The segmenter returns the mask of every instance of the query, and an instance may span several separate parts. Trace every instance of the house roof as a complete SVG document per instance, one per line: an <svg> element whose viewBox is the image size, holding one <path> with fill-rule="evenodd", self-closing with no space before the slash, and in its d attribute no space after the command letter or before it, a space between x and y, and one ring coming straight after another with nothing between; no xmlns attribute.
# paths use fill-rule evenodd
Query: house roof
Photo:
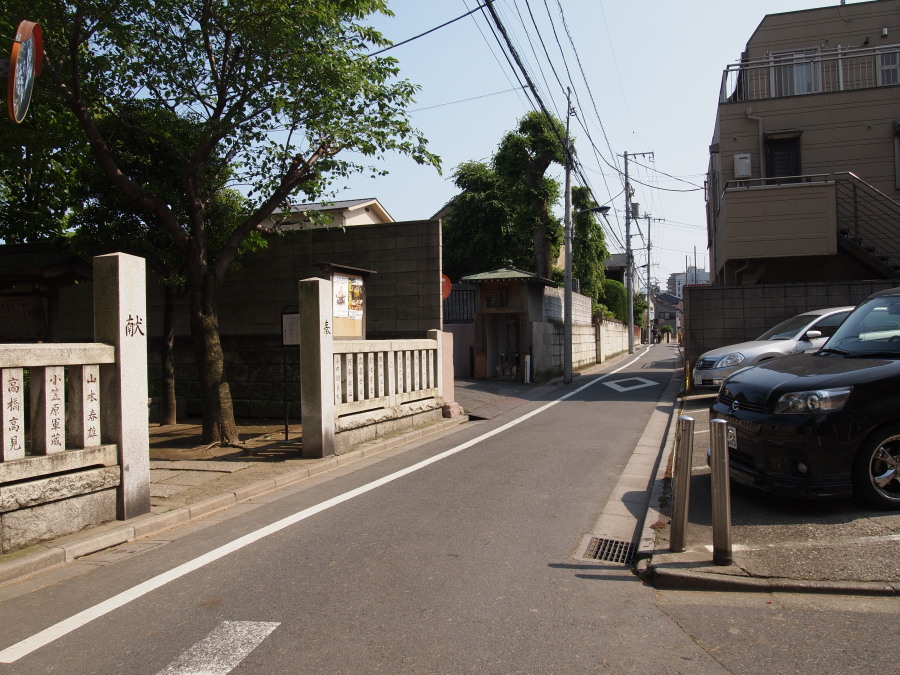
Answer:
<svg viewBox="0 0 900 675"><path fill-rule="evenodd" d="M7 285L22 283L38 283L45 282L69 283L76 280L92 278L92 266L72 251L67 241L61 238L52 241L18 244L10 244L0 245L0 283Z"/></svg>
<svg viewBox="0 0 900 675"><path fill-rule="evenodd" d="M310 224L308 216L302 215L312 212L332 214L332 222L339 222L341 226L379 224L396 222L376 198L365 198L350 200L338 200L331 202L320 202L291 204L287 211L279 209L273 212L273 216L263 224L263 229L292 229L305 228ZM358 222L349 222L354 220Z"/></svg>
<svg viewBox="0 0 900 675"><path fill-rule="evenodd" d="M383 214L390 221L394 220L376 198L362 198L364 199L346 200L339 200L332 202L304 203L291 205L291 211L337 211L352 210L369 206L374 207Z"/></svg>
<svg viewBox="0 0 900 675"><path fill-rule="evenodd" d="M627 264L627 253L613 253L604 262L604 268L624 268Z"/></svg>
<svg viewBox="0 0 900 675"><path fill-rule="evenodd" d="M675 295L668 293L660 293L656 296L658 301L674 307L680 306L682 299Z"/></svg>
<svg viewBox="0 0 900 675"><path fill-rule="evenodd" d="M487 272L470 275L461 278L461 281L471 283L517 280L536 282L548 286L556 287L558 285L551 280L541 277L536 274L510 266Z"/></svg>

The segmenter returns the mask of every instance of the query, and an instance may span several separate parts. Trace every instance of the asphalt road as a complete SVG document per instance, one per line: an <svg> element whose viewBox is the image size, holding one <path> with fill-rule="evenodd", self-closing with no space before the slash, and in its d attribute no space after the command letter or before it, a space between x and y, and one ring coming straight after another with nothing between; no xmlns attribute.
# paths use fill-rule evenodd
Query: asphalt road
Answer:
<svg viewBox="0 0 900 675"><path fill-rule="evenodd" d="M131 673L434 673L685 672L760 672L789 664L795 672L897 669L888 647L896 640L896 600L801 601L767 595L722 597L716 594L658 593L642 585L625 565L583 559L580 549L678 363L672 348L661 344L639 359L618 362L619 372L581 377L549 400L531 402L492 420L468 424L459 432L338 471L149 540L143 540L92 555L75 564L0 589L0 672ZM811 643L807 657L800 635Z"/></svg>

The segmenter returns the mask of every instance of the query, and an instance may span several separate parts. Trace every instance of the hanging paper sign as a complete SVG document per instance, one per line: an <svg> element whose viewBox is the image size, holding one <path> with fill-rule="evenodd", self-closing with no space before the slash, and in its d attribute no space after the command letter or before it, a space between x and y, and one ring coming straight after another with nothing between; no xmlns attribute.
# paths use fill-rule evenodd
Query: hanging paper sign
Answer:
<svg viewBox="0 0 900 675"><path fill-rule="evenodd" d="M363 305L364 301L363 282L361 278L351 278L349 281L349 295L348 318L359 321L363 320Z"/></svg>
<svg viewBox="0 0 900 675"><path fill-rule="evenodd" d="M333 292L333 314L334 318L349 318L349 281L348 277L335 274L332 278Z"/></svg>
<svg viewBox="0 0 900 675"><path fill-rule="evenodd" d="M24 120L31 100L34 82L34 78L41 74L43 54L41 29L39 25L30 21L21 21L18 27L10 58L8 82L8 111L10 119L18 124Z"/></svg>

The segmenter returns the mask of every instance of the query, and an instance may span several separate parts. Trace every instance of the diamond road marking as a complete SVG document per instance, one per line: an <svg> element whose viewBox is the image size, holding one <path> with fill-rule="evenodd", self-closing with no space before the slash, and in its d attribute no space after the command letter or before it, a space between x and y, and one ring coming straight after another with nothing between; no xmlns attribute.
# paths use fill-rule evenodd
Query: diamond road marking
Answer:
<svg viewBox="0 0 900 675"><path fill-rule="evenodd" d="M604 382L605 385L620 392L625 392L647 387L652 386L656 386L660 383L643 378L637 377L632 377L616 381Z"/></svg>

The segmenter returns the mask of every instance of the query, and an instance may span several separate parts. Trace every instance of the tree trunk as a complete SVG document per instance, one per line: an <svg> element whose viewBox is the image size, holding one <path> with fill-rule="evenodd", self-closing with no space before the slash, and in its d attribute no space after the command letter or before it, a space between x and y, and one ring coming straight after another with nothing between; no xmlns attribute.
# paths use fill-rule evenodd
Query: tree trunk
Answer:
<svg viewBox="0 0 900 675"><path fill-rule="evenodd" d="M163 340L161 348L162 376L162 392L160 406L160 424L165 425L175 424L177 420L177 404L175 386L174 353L174 306L177 293L169 286L165 284L165 296L163 330Z"/></svg>
<svg viewBox="0 0 900 675"><path fill-rule="evenodd" d="M538 276L548 279L552 278L552 272L548 236L548 223L549 217L546 202L540 199L533 199L531 205L534 213L536 224L533 233L533 237L535 253L535 271Z"/></svg>
<svg viewBox="0 0 900 675"><path fill-rule="evenodd" d="M203 444L239 445L240 441L234 416L230 387L225 376L224 354L221 346L213 280L206 278L197 283L193 282L190 294L192 339L202 396L203 430L202 440Z"/></svg>

